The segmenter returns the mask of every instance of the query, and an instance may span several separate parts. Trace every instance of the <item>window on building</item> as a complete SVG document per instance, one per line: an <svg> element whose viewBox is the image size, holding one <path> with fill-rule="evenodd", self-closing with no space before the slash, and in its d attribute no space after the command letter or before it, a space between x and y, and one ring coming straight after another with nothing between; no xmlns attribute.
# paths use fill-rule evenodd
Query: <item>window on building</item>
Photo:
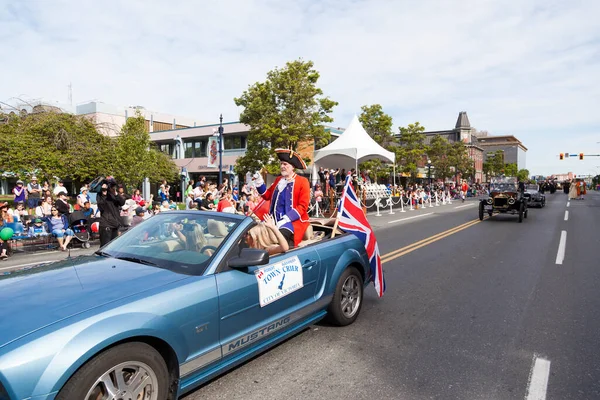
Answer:
<svg viewBox="0 0 600 400"><path fill-rule="evenodd" d="M194 157L194 153L193 142L184 142L184 158L192 158Z"/></svg>
<svg viewBox="0 0 600 400"><path fill-rule="evenodd" d="M205 140L198 140L194 142L194 156L197 157L206 157L206 153L207 141Z"/></svg>
<svg viewBox="0 0 600 400"><path fill-rule="evenodd" d="M242 142L242 137L240 136L225 136L224 139L224 150L243 149Z"/></svg>
<svg viewBox="0 0 600 400"><path fill-rule="evenodd" d="M173 146L170 144L160 144L159 147L161 152L168 154L170 157L172 154L173 150Z"/></svg>

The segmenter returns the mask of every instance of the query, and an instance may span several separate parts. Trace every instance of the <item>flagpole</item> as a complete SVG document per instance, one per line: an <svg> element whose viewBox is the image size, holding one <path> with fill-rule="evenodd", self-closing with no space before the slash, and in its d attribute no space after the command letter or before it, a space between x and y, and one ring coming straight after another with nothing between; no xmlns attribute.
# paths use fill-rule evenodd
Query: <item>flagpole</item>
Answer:
<svg viewBox="0 0 600 400"><path fill-rule="evenodd" d="M334 224L332 233L331 238L335 237L339 221L339 209L343 209L343 203L345 199L345 194L347 190L347 186L349 183L349 179L351 179L347 174L343 191L342 192L342 196L341 200L342 204L341 202L338 209L338 207L336 207L336 216Z"/></svg>

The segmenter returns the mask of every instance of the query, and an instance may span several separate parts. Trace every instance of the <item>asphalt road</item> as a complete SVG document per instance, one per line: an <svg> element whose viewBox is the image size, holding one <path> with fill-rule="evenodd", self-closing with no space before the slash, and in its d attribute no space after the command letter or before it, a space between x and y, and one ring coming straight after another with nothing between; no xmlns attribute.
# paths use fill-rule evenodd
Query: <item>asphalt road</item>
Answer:
<svg viewBox="0 0 600 400"><path fill-rule="evenodd" d="M598 293L600 278L598 255L594 250L600 245L600 194L592 191L583 201L573 200L568 203L565 194L547 195L547 208L530 210L528 218L519 225L516 216L500 215L481 222L477 219L477 204L474 200L390 215L382 209L380 217L370 212L369 219L375 228L384 263L387 291L382 299L377 298L372 287L367 290L362 312L355 324L344 328L318 324L185 396L185 400L218 399L498 399L600 399L600 297ZM54 252L27 256L18 255L0 265L0 274L36 262L65 258L65 253ZM565 237L563 258L560 251L561 236ZM88 251L74 250L73 256Z"/></svg>
<svg viewBox="0 0 600 400"><path fill-rule="evenodd" d="M318 324L254 359L210 382L187 396L184 400L209 399L499 399L547 398L552 399L600 399L600 299L598 292L600 271L597 257L600 193L591 193L582 201L572 200L568 208L566 194L549 195L546 209L530 209L528 218L520 225L515 216L500 215L439 237L430 243L420 241L477 219L477 207L468 203L380 217L369 216L375 226L384 261L387 292L381 300L377 298L373 289L368 290L360 317L352 326L341 328ZM567 231L564 262L556 264L562 230ZM421 247L404 249L396 259L385 255L416 242L426 243ZM411 220L388 222L416 216ZM568 209L568 221L563 220Z"/></svg>

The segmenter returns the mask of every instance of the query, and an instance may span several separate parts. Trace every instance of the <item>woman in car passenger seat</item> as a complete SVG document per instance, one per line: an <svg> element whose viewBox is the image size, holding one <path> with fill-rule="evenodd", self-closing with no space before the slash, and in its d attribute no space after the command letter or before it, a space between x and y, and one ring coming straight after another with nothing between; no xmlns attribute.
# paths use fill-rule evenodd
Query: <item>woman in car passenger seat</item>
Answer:
<svg viewBox="0 0 600 400"><path fill-rule="evenodd" d="M289 250L289 243L280 231L271 215L267 214L264 218L264 223L260 223L248 231L246 238L246 242L250 247L258 249L267 250L270 255L279 254Z"/></svg>

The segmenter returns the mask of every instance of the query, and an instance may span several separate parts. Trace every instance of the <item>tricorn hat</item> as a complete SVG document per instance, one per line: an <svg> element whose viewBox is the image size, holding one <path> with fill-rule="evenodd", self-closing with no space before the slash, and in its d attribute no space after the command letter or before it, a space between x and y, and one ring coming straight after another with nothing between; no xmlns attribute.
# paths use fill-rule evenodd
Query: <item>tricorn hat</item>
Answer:
<svg viewBox="0 0 600 400"><path fill-rule="evenodd" d="M289 149L276 149L275 151L280 161L284 161L290 164L297 169L305 169L307 168L306 164L299 154Z"/></svg>

